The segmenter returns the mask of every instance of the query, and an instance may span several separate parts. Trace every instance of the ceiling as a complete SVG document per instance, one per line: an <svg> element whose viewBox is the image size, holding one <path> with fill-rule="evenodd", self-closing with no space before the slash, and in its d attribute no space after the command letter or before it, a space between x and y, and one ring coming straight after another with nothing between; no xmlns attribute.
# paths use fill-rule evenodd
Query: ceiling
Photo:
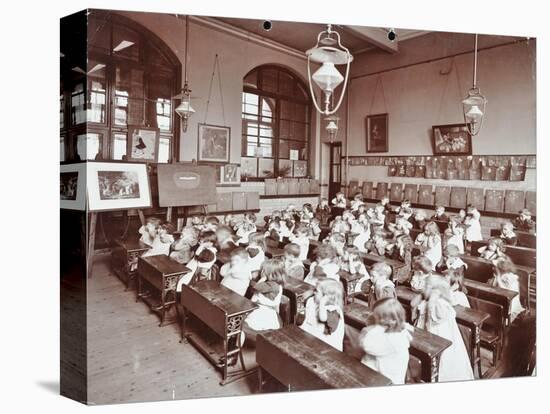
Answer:
<svg viewBox="0 0 550 414"><path fill-rule="evenodd" d="M263 29L263 20L235 18L216 17L211 20L216 20L261 37L299 51L304 52L315 45L319 32L326 29L326 24L306 23L282 21L272 21L272 28L269 32ZM398 38L393 42L387 40L387 29L366 27L333 25L333 29L339 32L342 44L349 49L353 55L377 48L381 48L391 52L397 52L397 46L400 41L427 34L427 31L403 29L395 29Z"/></svg>

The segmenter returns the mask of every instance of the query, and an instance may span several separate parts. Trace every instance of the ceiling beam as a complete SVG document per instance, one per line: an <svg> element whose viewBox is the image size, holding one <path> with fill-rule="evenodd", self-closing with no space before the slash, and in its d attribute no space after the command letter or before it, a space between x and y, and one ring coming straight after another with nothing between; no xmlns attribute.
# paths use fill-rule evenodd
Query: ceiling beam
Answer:
<svg viewBox="0 0 550 414"><path fill-rule="evenodd" d="M359 26L351 26L343 26L345 30L357 37L366 41L385 51L392 53L398 53L398 40L390 41L387 37L387 33L384 29L367 27Z"/></svg>

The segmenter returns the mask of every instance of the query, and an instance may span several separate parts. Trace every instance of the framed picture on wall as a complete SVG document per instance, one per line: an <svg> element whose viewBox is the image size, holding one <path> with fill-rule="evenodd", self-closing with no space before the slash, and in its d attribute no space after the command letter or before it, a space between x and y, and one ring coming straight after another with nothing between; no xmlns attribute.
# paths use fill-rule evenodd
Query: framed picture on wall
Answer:
<svg viewBox="0 0 550 414"><path fill-rule="evenodd" d="M367 152L372 153L389 152L388 137L388 114L384 112L384 114L368 115L365 120L366 126L366 144Z"/></svg>
<svg viewBox="0 0 550 414"><path fill-rule="evenodd" d="M460 124L438 125L432 127L432 145L434 155L472 155L472 141L467 124Z"/></svg>
<svg viewBox="0 0 550 414"><path fill-rule="evenodd" d="M199 124L198 129L198 156L197 160L200 162L211 162L228 163L230 160L230 127L220 126L205 124Z"/></svg>
<svg viewBox="0 0 550 414"><path fill-rule="evenodd" d="M78 210L82 211L86 209L86 163L77 163L75 164L65 164L60 166L60 209Z"/></svg>
<svg viewBox="0 0 550 414"><path fill-rule="evenodd" d="M241 179L240 166L235 164L228 164L221 167L221 179L220 183L223 185L228 185L239 186Z"/></svg>
<svg viewBox="0 0 550 414"><path fill-rule="evenodd" d="M151 208L152 202L149 179L146 165L142 163L98 162L87 162L87 179L88 199L89 211L96 211L121 210L136 208Z"/></svg>
<svg viewBox="0 0 550 414"><path fill-rule="evenodd" d="M144 162L155 163L158 161L159 141L159 129L141 126L128 126L128 134L129 138L127 144L127 161L136 162Z"/></svg>

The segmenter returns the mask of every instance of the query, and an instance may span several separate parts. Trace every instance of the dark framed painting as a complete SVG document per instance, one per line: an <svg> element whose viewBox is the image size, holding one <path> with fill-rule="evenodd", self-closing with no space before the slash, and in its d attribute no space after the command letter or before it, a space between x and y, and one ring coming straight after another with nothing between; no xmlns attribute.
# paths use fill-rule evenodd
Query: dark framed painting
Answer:
<svg viewBox="0 0 550 414"><path fill-rule="evenodd" d="M141 162L154 163L158 162L159 140L160 131L158 128L154 128L141 126L129 126L128 129L127 156L127 161L132 162Z"/></svg>
<svg viewBox="0 0 550 414"><path fill-rule="evenodd" d="M467 124L449 124L447 125L437 125L432 127L432 145L434 155L472 155L472 139Z"/></svg>
<svg viewBox="0 0 550 414"><path fill-rule="evenodd" d="M75 164L64 164L60 166L60 209L78 210L83 211L86 209L86 163L77 163Z"/></svg>
<svg viewBox="0 0 550 414"><path fill-rule="evenodd" d="M387 112L382 114L369 115L365 118L366 128L366 147L368 153L376 153L387 152L389 151L388 138L388 116Z"/></svg>
<svg viewBox="0 0 550 414"><path fill-rule="evenodd" d="M205 124L198 124L198 162L221 163L229 163L230 159L230 127L220 126Z"/></svg>

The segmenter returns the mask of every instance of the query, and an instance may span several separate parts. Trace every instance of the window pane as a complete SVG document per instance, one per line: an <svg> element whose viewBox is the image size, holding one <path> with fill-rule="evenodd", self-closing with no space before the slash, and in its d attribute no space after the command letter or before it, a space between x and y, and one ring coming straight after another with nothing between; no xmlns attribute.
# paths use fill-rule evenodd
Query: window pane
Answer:
<svg viewBox="0 0 550 414"><path fill-rule="evenodd" d="M72 125L77 125L86 122L85 100L84 83L80 82L75 85L71 93L71 113Z"/></svg>
<svg viewBox="0 0 550 414"><path fill-rule="evenodd" d="M308 122L307 115L309 109L308 105L300 104L299 103L294 105L294 114L293 119L297 121L304 122Z"/></svg>
<svg viewBox="0 0 550 414"><path fill-rule="evenodd" d="M152 127L157 127L163 131L171 131L172 113L171 97L173 94L173 86L172 79L167 77L156 74L154 75L149 75L149 86L147 106L147 121Z"/></svg>
<svg viewBox="0 0 550 414"><path fill-rule="evenodd" d="M281 119L285 119L289 120L294 119L294 113L293 115L295 105L291 102L282 100L280 104L280 115Z"/></svg>
<svg viewBox="0 0 550 414"><path fill-rule="evenodd" d="M127 154L127 134L121 133L115 133L113 136L112 148L112 152L113 152L112 156L114 160L122 160Z"/></svg>
<svg viewBox="0 0 550 414"><path fill-rule="evenodd" d="M63 129L65 126L65 99L63 91L62 91L60 95L60 129Z"/></svg>
<svg viewBox="0 0 550 414"><path fill-rule="evenodd" d="M65 140L63 136L61 136L60 139L60 162L66 161L65 160Z"/></svg>
<svg viewBox="0 0 550 414"><path fill-rule="evenodd" d="M279 71L279 92L281 95L290 96L294 96L294 78L289 74L281 71L280 73Z"/></svg>
<svg viewBox="0 0 550 414"><path fill-rule="evenodd" d="M271 125L260 125L260 128L259 135L263 137L273 137L273 130Z"/></svg>
<svg viewBox="0 0 550 414"><path fill-rule="evenodd" d="M76 139L77 143L77 154L80 160L94 160L100 151L102 134L94 133L83 134L77 135Z"/></svg>
<svg viewBox="0 0 550 414"><path fill-rule="evenodd" d="M276 93L278 89L277 85L278 83L278 71L271 69L266 69L262 71L262 85L261 87L264 91Z"/></svg>
<svg viewBox="0 0 550 414"><path fill-rule="evenodd" d="M242 112L244 113L256 115L259 113L259 96L254 94L244 92L243 95L243 103Z"/></svg>
<svg viewBox="0 0 550 414"><path fill-rule="evenodd" d="M136 69L121 65L118 65L116 69L115 90L115 124L120 125L140 125L145 121L144 80L144 75L142 70Z"/></svg>
<svg viewBox="0 0 550 414"><path fill-rule="evenodd" d="M170 139L165 137L161 137L159 143L159 149L158 162L161 163L168 163L169 159L170 159L170 145L171 141Z"/></svg>
<svg viewBox="0 0 550 414"><path fill-rule="evenodd" d="M279 143L279 157L282 158L289 159L290 157L290 151L289 142L285 140L280 140Z"/></svg>
<svg viewBox="0 0 550 414"><path fill-rule="evenodd" d="M271 123L272 121L273 115L275 111L275 100L267 98L262 98L262 122L267 122Z"/></svg>
<svg viewBox="0 0 550 414"><path fill-rule="evenodd" d="M90 59L88 63L88 90L89 94L88 111L88 122L101 123L105 123L106 99L106 64Z"/></svg>
<svg viewBox="0 0 550 414"><path fill-rule="evenodd" d="M298 123L294 122L292 126L292 138L298 140L305 141L307 136L307 126L306 124Z"/></svg>

